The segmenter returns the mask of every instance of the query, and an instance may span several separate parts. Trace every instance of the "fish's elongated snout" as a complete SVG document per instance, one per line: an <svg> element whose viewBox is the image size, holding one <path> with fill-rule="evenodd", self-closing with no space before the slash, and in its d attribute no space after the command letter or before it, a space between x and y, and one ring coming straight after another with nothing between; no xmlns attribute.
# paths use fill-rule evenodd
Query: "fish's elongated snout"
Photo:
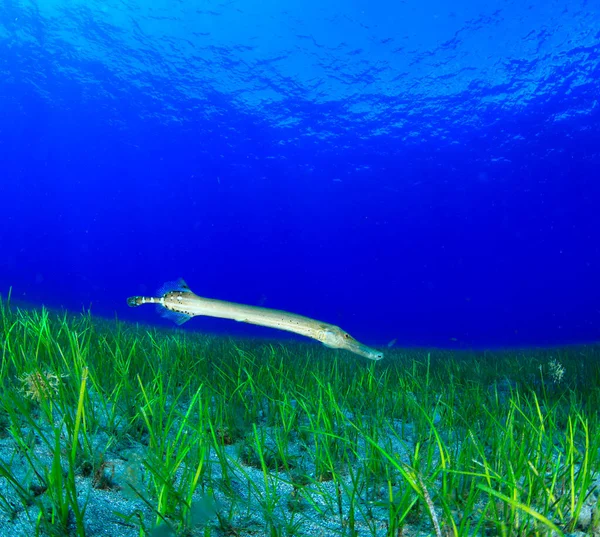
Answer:
<svg viewBox="0 0 600 537"><path fill-rule="evenodd" d="M381 360L383 357L383 353L367 346L359 342L347 333L338 327L325 329L320 339L325 346L332 348L344 349L361 356L373 360Z"/></svg>
<svg viewBox="0 0 600 537"><path fill-rule="evenodd" d="M371 348L355 340L351 342L347 342L347 346L341 347L358 355L365 357L365 358L377 361L383 359L384 356L382 352Z"/></svg>

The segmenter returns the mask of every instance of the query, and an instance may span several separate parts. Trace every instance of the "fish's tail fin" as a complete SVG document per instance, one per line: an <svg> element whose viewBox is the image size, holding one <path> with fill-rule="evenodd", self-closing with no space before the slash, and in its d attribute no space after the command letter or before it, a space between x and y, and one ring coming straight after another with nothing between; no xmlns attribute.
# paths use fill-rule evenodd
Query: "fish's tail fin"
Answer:
<svg viewBox="0 0 600 537"><path fill-rule="evenodd" d="M157 313L179 325L183 324L193 316L179 311L175 311L164 305L165 303L165 297L171 293L185 293L190 294L192 293L184 280L180 278L176 280L167 282L157 291L157 297L134 296L127 299L127 304L131 307L136 307L145 304L156 304Z"/></svg>
<svg viewBox="0 0 600 537"><path fill-rule="evenodd" d="M127 302L128 306L132 307L136 307L142 305L144 302L141 296L135 296L127 298Z"/></svg>

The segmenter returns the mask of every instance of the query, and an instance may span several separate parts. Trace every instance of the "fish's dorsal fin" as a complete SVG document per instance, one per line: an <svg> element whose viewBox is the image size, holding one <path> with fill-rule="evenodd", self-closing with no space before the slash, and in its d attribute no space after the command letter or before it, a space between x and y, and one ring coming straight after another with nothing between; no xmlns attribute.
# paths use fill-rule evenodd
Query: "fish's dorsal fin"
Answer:
<svg viewBox="0 0 600 537"><path fill-rule="evenodd" d="M180 277L176 281L177 284L180 289L180 290L187 291L191 291L188 285L184 279Z"/></svg>
<svg viewBox="0 0 600 537"><path fill-rule="evenodd" d="M179 278L179 279L172 281L167 282L162 285L157 292L157 296L162 297L170 292L191 292L189 287L183 278Z"/></svg>

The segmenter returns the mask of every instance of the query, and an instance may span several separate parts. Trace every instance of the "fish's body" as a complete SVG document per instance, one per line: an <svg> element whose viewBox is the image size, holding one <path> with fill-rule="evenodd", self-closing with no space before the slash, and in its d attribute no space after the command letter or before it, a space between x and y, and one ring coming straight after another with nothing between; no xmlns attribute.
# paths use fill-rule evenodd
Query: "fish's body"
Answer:
<svg viewBox="0 0 600 537"><path fill-rule="evenodd" d="M156 304L159 308L162 315L172 320L178 324L182 324L194 316L207 316L233 320L246 323L278 329L294 333L317 340L331 348L344 349L369 359L376 360L383 358L382 353L358 342L339 327L299 315L279 310L241 304L201 297L191 291L183 279L163 285L157 297L134 296L127 299L129 306L134 307L146 304Z"/></svg>

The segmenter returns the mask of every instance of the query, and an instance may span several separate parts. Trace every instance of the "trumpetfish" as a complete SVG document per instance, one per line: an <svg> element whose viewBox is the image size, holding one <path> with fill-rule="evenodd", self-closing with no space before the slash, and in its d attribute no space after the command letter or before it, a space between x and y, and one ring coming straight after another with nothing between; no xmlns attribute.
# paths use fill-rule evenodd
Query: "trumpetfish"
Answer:
<svg viewBox="0 0 600 537"><path fill-rule="evenodd" d="M303 316L280 310L254 306L201 297L192 292L184 280L180 278L175 281L166 283L158 292L159 297L145 296L135 296L127 298L127 302L130 307L136 307L145 304L155 304L161 315L170 319L179 325L196 316L207 316L234 320L247 323L291 332L317 340L329 348L343 349L372 360L379 360L383 358L383 353L373 349L359 342L339 327Z"/></svg>

